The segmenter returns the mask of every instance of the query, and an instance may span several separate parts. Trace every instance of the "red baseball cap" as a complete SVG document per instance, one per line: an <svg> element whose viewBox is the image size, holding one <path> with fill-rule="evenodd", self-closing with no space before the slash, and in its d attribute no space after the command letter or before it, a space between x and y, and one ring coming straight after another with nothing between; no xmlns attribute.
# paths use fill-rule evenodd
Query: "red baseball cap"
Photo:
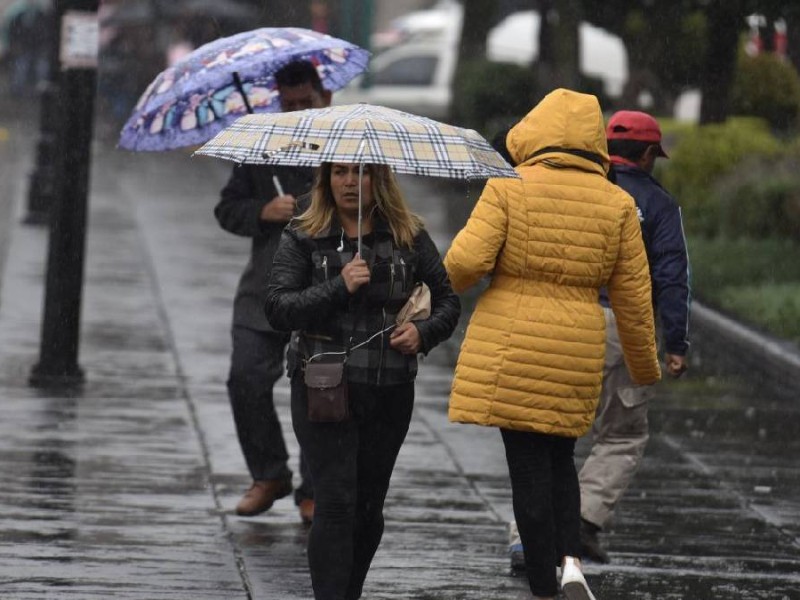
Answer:
<svg viewBox="0 0 800 600"><path fill-rule="evenodd" d="M659 156L668 157L661 146L662 136L659 124L656 119L644 112L623 110L613 114L608 123L606 131L607 139L621 139L648 142L659 145Z"/></svg>

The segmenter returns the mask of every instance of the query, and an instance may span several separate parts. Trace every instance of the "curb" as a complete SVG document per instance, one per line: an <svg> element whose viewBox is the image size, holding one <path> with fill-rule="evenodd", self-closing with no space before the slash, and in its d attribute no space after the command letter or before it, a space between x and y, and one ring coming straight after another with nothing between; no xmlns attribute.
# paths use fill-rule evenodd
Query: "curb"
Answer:
<svg viewBox="0 0 800 600"><path fill-rule="evenodd" d="M793 342L771 337L726 316L694 300L692 306L692 320L693 338L703 340L701 345L715 347L743 368L758 374L759 383L768 386L772 392L782 397L796 399L800 386L800 348Z"/></svg>

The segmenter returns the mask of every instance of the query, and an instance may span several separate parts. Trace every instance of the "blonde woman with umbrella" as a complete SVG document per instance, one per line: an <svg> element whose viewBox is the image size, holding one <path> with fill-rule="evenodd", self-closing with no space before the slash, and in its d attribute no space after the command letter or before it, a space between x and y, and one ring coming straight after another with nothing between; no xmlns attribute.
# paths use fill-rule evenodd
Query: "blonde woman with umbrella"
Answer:
<svg viewBox="0 0 800 600"><path fill-rule="evenodd" d="M323 163L312 191L310 208L284 230L273 264L266 305L267 318L277 330L294 331L287 358L292 390L292 423L314 482L316 507L308 544L309 563L315 600L360 599L364 581L383 534L383 507L395 461L407 433L412 413L418 353L426 353L451 335L459 318L460 304L450 285L439 254L420 219L408 209L390 167L376 164ZM320 362L339 367L347 389L343 414L322 421L315 413L307 384L311 367ZM431 314L425 319L394 326L397 316L420 281L430 287Z"/></svg>

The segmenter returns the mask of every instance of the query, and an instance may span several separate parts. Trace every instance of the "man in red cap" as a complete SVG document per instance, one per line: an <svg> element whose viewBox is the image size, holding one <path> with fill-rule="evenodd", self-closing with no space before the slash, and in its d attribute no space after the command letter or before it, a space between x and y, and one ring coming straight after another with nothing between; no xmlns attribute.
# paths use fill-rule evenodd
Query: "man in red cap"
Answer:
<svg viewBox="0 0 800 600"><path fill-rule="evenodd" d="M639 145L639 149L649 150L652 146L656 147L651 153L654 157L661 157L668 158L661 145L662 134L658 123L655 118L644 112L623 110L615 113L609 121L606 132L609 143L609 153L614 164L624 164L631 161L612 152L611 146L619 147L617 143L612 144L611 140L625 140L643 142L647 144ZM641 167L649 173L652 172L654 162L647 167Z"/></svg>
<svg viewBox="0 0 800 600"><path fill-rule="evenodd" d="M676 201L651 175L657 158L667 156L663 149L661 131L657 121L646 113L635 111L619 111L612 116L607 125L608 148L612 164L611 178L635 199L650 267L654 306L659 317L666 372L677 378L687 369L688 331L690 300L689 265L680 209ZM648 437L647 404L653 393L652 386L639 386L632 382L624 363L614 317L605 294L600 294L606 317L606 352L603 385L593 430L593 447L579 474L581 497L581 541L584 558L607 564L609 559L598 538L598 533L609 525L616 506L639 467Z"/></svg>

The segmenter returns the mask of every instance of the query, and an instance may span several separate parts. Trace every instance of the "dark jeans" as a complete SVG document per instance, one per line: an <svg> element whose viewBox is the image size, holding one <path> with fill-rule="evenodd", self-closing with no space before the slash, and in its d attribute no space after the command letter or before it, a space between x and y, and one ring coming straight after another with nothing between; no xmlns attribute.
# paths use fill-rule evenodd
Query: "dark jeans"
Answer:
<svg viewBox="0 0 800 600"><path fill-rule="evenodd" d="M292 378L292 416L294 429L308 463L314 481L315 499L315 512L308 543L308 555L315 600L354 600L361 597L362 587L374 555L379 545L384 528L383 507L395 461L407 433L413 409L414 383L389 386L350 384L351 419L341 423L310 423L307 417L307 396L301 373Z"/></svg>
<svg viewBox="0 0 800 600"><path fill-rule="evenodd" d="M575 439L542 434L501 429L512 486L514 514L524 549L527 574L531 591L535 596L556 596L558 592L556 568L563 556L579 556L580 498L578 480L574 462Z"/></svg>
<svg viewBox="0 0 800 600"><path fill-rule="evenodd" d="M265 480L291 478L293 473L287 466L288 454L273 399L273 386L282 375L285 349L289 336L283 333L259 331L240 326L234 326L232 332L233 349L229 377L227 386L238 437L250 474L254 480ZM295 492L295 503L307 498L313 498L312 481L301 452L300 461L301 485Z"/></svg>

